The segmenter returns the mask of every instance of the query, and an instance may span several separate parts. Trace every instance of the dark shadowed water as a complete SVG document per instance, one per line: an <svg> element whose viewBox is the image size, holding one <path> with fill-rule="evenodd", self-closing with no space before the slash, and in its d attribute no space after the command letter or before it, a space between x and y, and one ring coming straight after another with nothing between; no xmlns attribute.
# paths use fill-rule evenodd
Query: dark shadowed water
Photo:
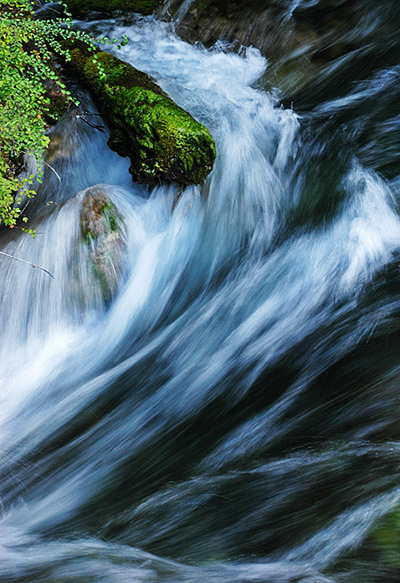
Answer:
<svg viewBox="0 0 400 583"><path fill-rule="evenodd" d="M42 271L1 256L0 373L0 581L6 583L383 583L400 581L400 220L399 216L400 96L399 40L380 31L385 24L398 32L397 5L364 3L361 19L345 31L354 41L345 57L330 58L310 84L286 97L262 87L270 65L256 48L248 47L232 53L225 42L208 48L187 44L175 35L172 24L145 17L129 25L103 20L89 25L116 38L126 34L130 42L117 55L154 76L168 94L210 129L219 152L214 170L203 186L186 188L175 205L178 192L174 186L150 189L130 182L129 163L106 148L107 133L88 126L72 110L53 131L53 145L47 159L60 178L48 166L31 213L38 237L2 233L1 249L50 270L54 280ZM123 216L126 247L118 294L106 304L79 226L83 189L101 183ZM287 2L287 22L302 11L323 10L322 1ZM95 112L94 105L84 96L82 108Z"/></svg>

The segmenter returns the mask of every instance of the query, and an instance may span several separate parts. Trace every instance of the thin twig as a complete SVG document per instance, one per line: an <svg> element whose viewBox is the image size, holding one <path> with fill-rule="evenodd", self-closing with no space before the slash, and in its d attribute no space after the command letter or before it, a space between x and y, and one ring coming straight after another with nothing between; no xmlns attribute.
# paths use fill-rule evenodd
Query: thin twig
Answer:
<svg viewBox="0 0 400 583"><path fill-rule="evenodd" d="M82 110L81 114L87 116L93 116L102 117L101 114L84 110Z"/></svg>
<svg viewBox="0 0 400 583"><path fill-rule="evenodd" d="M189 203L186 209L182 219L182 222L179 229L174 238L178 237L183 227L183 223L194 201L194 197L196 196L196 192L193 192L189 201ZM173 210L177 203L182 193L182 189L178 195L178 199L175 200L173 206Z"/></svg>
<svg viewBox="0 0 400 583"><path fill-rule="evenodd" d="M41 270L48 274L51 278L55 279L53 275L47 270L44 268L30 262L7 253L3 251L0 251L0 254L4 255L17 261L19 261L25 263L29 265L33 268L36 268Z"/></svg>
<svg viewBox="0 0 400 583"><path fill-rule="evenodd" d="M52 170L57 177L61 185L62 181L62 180L60 176L52 166L46 162L47 161L42 160L43 163Z"/></svg>
<svg viewBox="0 0 400 583"><path fill-rule="evenodd" d="M104 132L105 128L104 126L99 126L101 125L94 124L88 120L86 118L84 115L77 115L77 118L81 119L82 121L91 127L98 130L102 132Z"/></svg>

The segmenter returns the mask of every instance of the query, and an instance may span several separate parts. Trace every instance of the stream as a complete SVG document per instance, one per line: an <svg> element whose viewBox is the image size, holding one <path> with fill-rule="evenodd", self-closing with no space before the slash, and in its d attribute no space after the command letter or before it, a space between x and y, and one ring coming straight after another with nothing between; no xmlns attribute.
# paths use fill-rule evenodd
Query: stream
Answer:
<svg viewBox="0 0 400 583"><path fill-rule="evenodd" d="M394 162L398 159L400 67L383 59L372 72L345 84L330 98L315 93L314 103L301 111L282 105L277 91L267 91L258 83L268 70L268 60L253 46L230 52L222 41L208 48L184 42L175 34L173 24L147 16L127 25L121 20L100 20L80 25L95 32L129 41L115 54L152 76L173 99L209 129L216 142L217 157L214 169L203 186L190 186L178 197L178 187L134 185L128 172L129 162L107 148L107 129L97 130L71 110L52 131L53 144L36 202L32 200L30 225L37 230L36 239L18 232L1 231L0 249L50 271L51 275L0 255L0 582L8 583L383 583L400 580L400 519L393 519L400 506L400 358L400 254L399 179ZM105 303L80 231L82 190L100 183L123 217L126 245L118 294ZM81 89L82 109L93 114L98 110ZM324 84L335 75L334 67L325 69ZM288 16L303 2L289 3Z"/></svg>

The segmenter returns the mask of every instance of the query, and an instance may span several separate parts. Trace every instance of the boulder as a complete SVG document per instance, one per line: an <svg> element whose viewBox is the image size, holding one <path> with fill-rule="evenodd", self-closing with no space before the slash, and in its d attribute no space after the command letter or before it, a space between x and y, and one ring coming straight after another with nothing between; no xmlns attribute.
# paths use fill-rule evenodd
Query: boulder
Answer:
<svg viewBox="0 0 400 583"><path fill-rule="evenodd" d="M109 302L118 290L119 283L121 279L123 268L123 259L126 246L123 219L109 197L106 191L102 185L97 185L87 189L81 193L83 200L80 218L81 230L84 242L88 246L90 258L93 266L93 270L100 284L103 297L105 302Z"/></svg>
<svg viewBox="0 0 400 583"><path fill-rule="evenodd" d="M135 181L153 184L161 180L176 183L181 186L201 183L212 170L216 154L214 142L208 130L185 111L172 101L151 78L113 55L102 51L90 52L86 47L74 45L71 51L71 65L76 75L89 89L110 129L109 146L122 156L129 156L131 160L130 171Z"/></svg>

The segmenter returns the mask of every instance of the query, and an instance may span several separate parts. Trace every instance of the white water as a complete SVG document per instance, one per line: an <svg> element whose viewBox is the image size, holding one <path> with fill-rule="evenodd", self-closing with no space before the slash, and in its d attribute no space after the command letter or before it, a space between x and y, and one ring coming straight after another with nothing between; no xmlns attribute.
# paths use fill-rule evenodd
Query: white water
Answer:
<svg viewBox="0 0 400 583"><path fill-rule="evenodd" d="M0 580L56 581L80 577L92 581L329 581L318 571L344 550L358 543L373 523L399 501L395 481L388 480L387 494L374 503L373 482L334 518L328 516L302 544L292 543L278 553L255 542L257 560L252 560L246 533L264 523L267 533L273 512L295 495L296 479L289 478L280 491L271 476L298 474L312 484L314 468L335 463L338 454L348 465L360 454L354 446L324 454L301 452L298 458L286 456L241 474L241 461L263 453L314 416L317 406L287 419L288 412L317 376L365 339L394 308L382 303L372 316L361 317L354 326L347 325L359 298L381 268L390 263L400 246L400 226L388 184L355 161L341 182L346 195L334 218L314 228L290 229L288 218L301 201L303 176L294 178L293 165L303 147L298 133L299 119L268 94L253 87L268 64L254 48L239 55L185 44L175 36L169 25L144 18L130 29L101 24L112 38L126 34L130 42L117 55L152 75L179 104L208 127L216 141L218 156L214 170L204 186L187 188L175 206L176 188L158 187L152 193L127 181L127 163L107 150L104 135L71 122L63 139L73 145L73 156L54 164L63 177L59 190L44 189L42 195L59 202L37 225L37 239L18 235L1 249L50 270L54 277L1 256L0 430L4 475ZM108 181L107 191L125 219L127 242L124 280L111 306L105 306L79 230L80 189ZM203 509L225 482L247 480L251 491L253 478L260 481L250 496L246 487L221 524ZM254 398L254 409L248 399L262 376L285 360L300 371L292 383L272 378ZM380 455L397 464L398 452L382 445ZM342 421L352 419L353 409L340 411ZM231 412L243 402L250 413ZM267 401L269 382L277 396ZM337 324L338 336L323 334ZM305 349L295 356L290 352L304 343ZM147 553L147 549L160 550L157 558ZM246 557L245 566L231 562ZM217 434L201 441L210 429ZM195 424L205 415L201 431ZM198 566L183 565L187 558Z"/></svg>

